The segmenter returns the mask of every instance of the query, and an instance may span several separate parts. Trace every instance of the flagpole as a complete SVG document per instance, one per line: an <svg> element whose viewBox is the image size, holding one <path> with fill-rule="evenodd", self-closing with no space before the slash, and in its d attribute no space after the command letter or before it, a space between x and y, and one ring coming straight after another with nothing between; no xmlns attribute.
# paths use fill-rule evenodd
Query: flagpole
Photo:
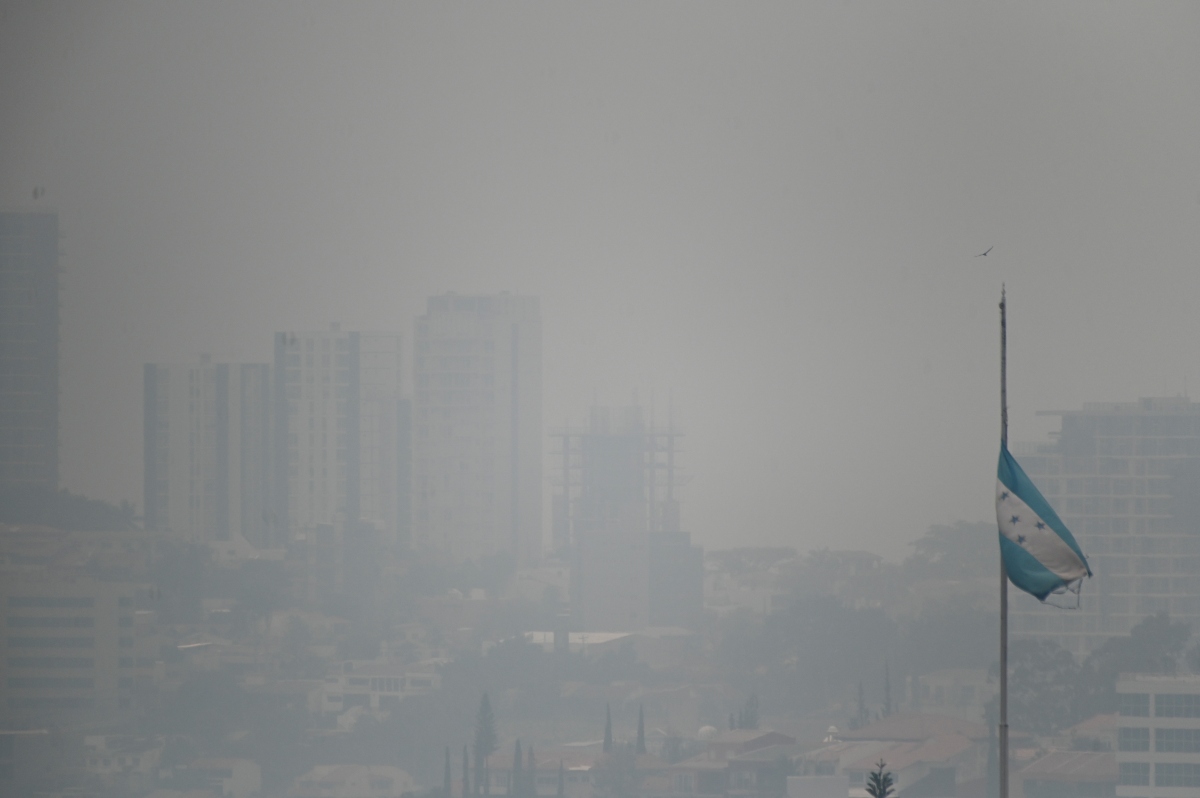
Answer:
<svg viewBox="0 0 1200 798"><path fill-rule="evenodd" d="M999 788L1000 798L1009 798L1008 722L1007 718L1008 702L1008 674L1007 670L1008 652L1008 577L1003 557L1000 557L1000 664L999 729ZM1000 328L1001 338L1000 361L1001 437L1002 448L1007 449L1008 424L1006 370L1006 294L1003 284L1000 306Z"/></svg>

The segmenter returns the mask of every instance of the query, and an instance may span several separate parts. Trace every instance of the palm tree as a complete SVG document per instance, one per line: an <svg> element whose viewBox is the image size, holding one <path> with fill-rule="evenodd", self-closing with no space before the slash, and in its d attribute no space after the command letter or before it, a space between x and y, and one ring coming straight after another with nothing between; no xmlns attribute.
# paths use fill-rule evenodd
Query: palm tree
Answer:
<svg viewBox="0 0 1200 798"><path fill-rule="evenodd" d="M870 773L867 780L866 791L873 798L888 798L895 794L892 774L885 771L886 763L881 759L876 766L876 770Z"/></svg>

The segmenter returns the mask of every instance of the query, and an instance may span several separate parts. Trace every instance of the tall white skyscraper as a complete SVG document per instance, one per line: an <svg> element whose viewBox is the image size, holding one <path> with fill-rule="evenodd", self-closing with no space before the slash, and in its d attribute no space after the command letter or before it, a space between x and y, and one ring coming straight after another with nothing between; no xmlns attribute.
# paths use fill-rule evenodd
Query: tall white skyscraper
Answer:
<svg viewBox="0 0 1200 798"><path fill-rule="evenodd" d="M414 451L414 546L454 562L507 556L519 564L538 560L542 542L541 318L537 297L507 295L461 295L452 293L429 298L426 313L417 321L415 338Z"/></svg>
<svg viewBox="0 0 1200 798"><path fill-rule="evenodd" d="M204 359L194 364L146 364L144 372L144 499L146 528L189 542L226 541L240 537L263 548L282 544L272 522L269 505L270 453L270 367L266 364L217 364Z"/></svg>
<svg viewBox="0 0 1200 798"><path fill-rule="evenodd" d="M301 535L321 525L367 523L379 532L385 542L395 544L407 538L410 479L407 450L407 405L402 399L400 335L387 333L343 332L334 324L329 331L275 334L275 462L276 474L275 515L285 519L290 535Z"/></svg>

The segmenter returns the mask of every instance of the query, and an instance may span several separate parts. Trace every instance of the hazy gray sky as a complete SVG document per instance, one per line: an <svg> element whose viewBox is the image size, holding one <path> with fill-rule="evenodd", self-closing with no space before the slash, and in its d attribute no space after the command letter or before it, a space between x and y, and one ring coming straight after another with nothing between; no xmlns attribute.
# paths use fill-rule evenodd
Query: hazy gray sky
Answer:
<svg viewBox="0 0 1200 798"><path fill-rule="evenodd" d="M542 297L547 427L580 419L590 402L672 401L687 432L684 522L705 546L867 547L895 557L931 523L990 518L998 431L996 307L1002 280L1009 284L1012 439L1037 439L1056 424L1035 411L1200 389L1200 4L546 4L54 3L0 3L0 206L30 206L33 187L42 185L66 232L62 306L62 478L70 490L141 505L141 364L211 354L266 362L274 330L319 327L398 329L407 336L429 293L508 290Z"/></svg>

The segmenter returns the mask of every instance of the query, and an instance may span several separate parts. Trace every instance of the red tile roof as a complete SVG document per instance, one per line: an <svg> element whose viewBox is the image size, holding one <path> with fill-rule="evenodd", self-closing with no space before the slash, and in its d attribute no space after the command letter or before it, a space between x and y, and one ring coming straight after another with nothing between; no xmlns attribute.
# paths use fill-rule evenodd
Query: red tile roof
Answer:
<svg viewBox="0 0 1200 798"><path fill-rule="evenodd" d="M971 740L988 739L989 729L983 725L944 715L917 713L897 713L857 730L840 734L844 740L880 740L919 741L941 736L956 734Z"/></svg>
<svg viewBox="0 0 1200 798"><path fill-rule="evenodd" d="M1116 782L1118 775L1118 768L1115 756L1112 752L1094 752L1054 751L1039 759L1019 771L1019 775L1024 779L1070 782Z"/></svg>

